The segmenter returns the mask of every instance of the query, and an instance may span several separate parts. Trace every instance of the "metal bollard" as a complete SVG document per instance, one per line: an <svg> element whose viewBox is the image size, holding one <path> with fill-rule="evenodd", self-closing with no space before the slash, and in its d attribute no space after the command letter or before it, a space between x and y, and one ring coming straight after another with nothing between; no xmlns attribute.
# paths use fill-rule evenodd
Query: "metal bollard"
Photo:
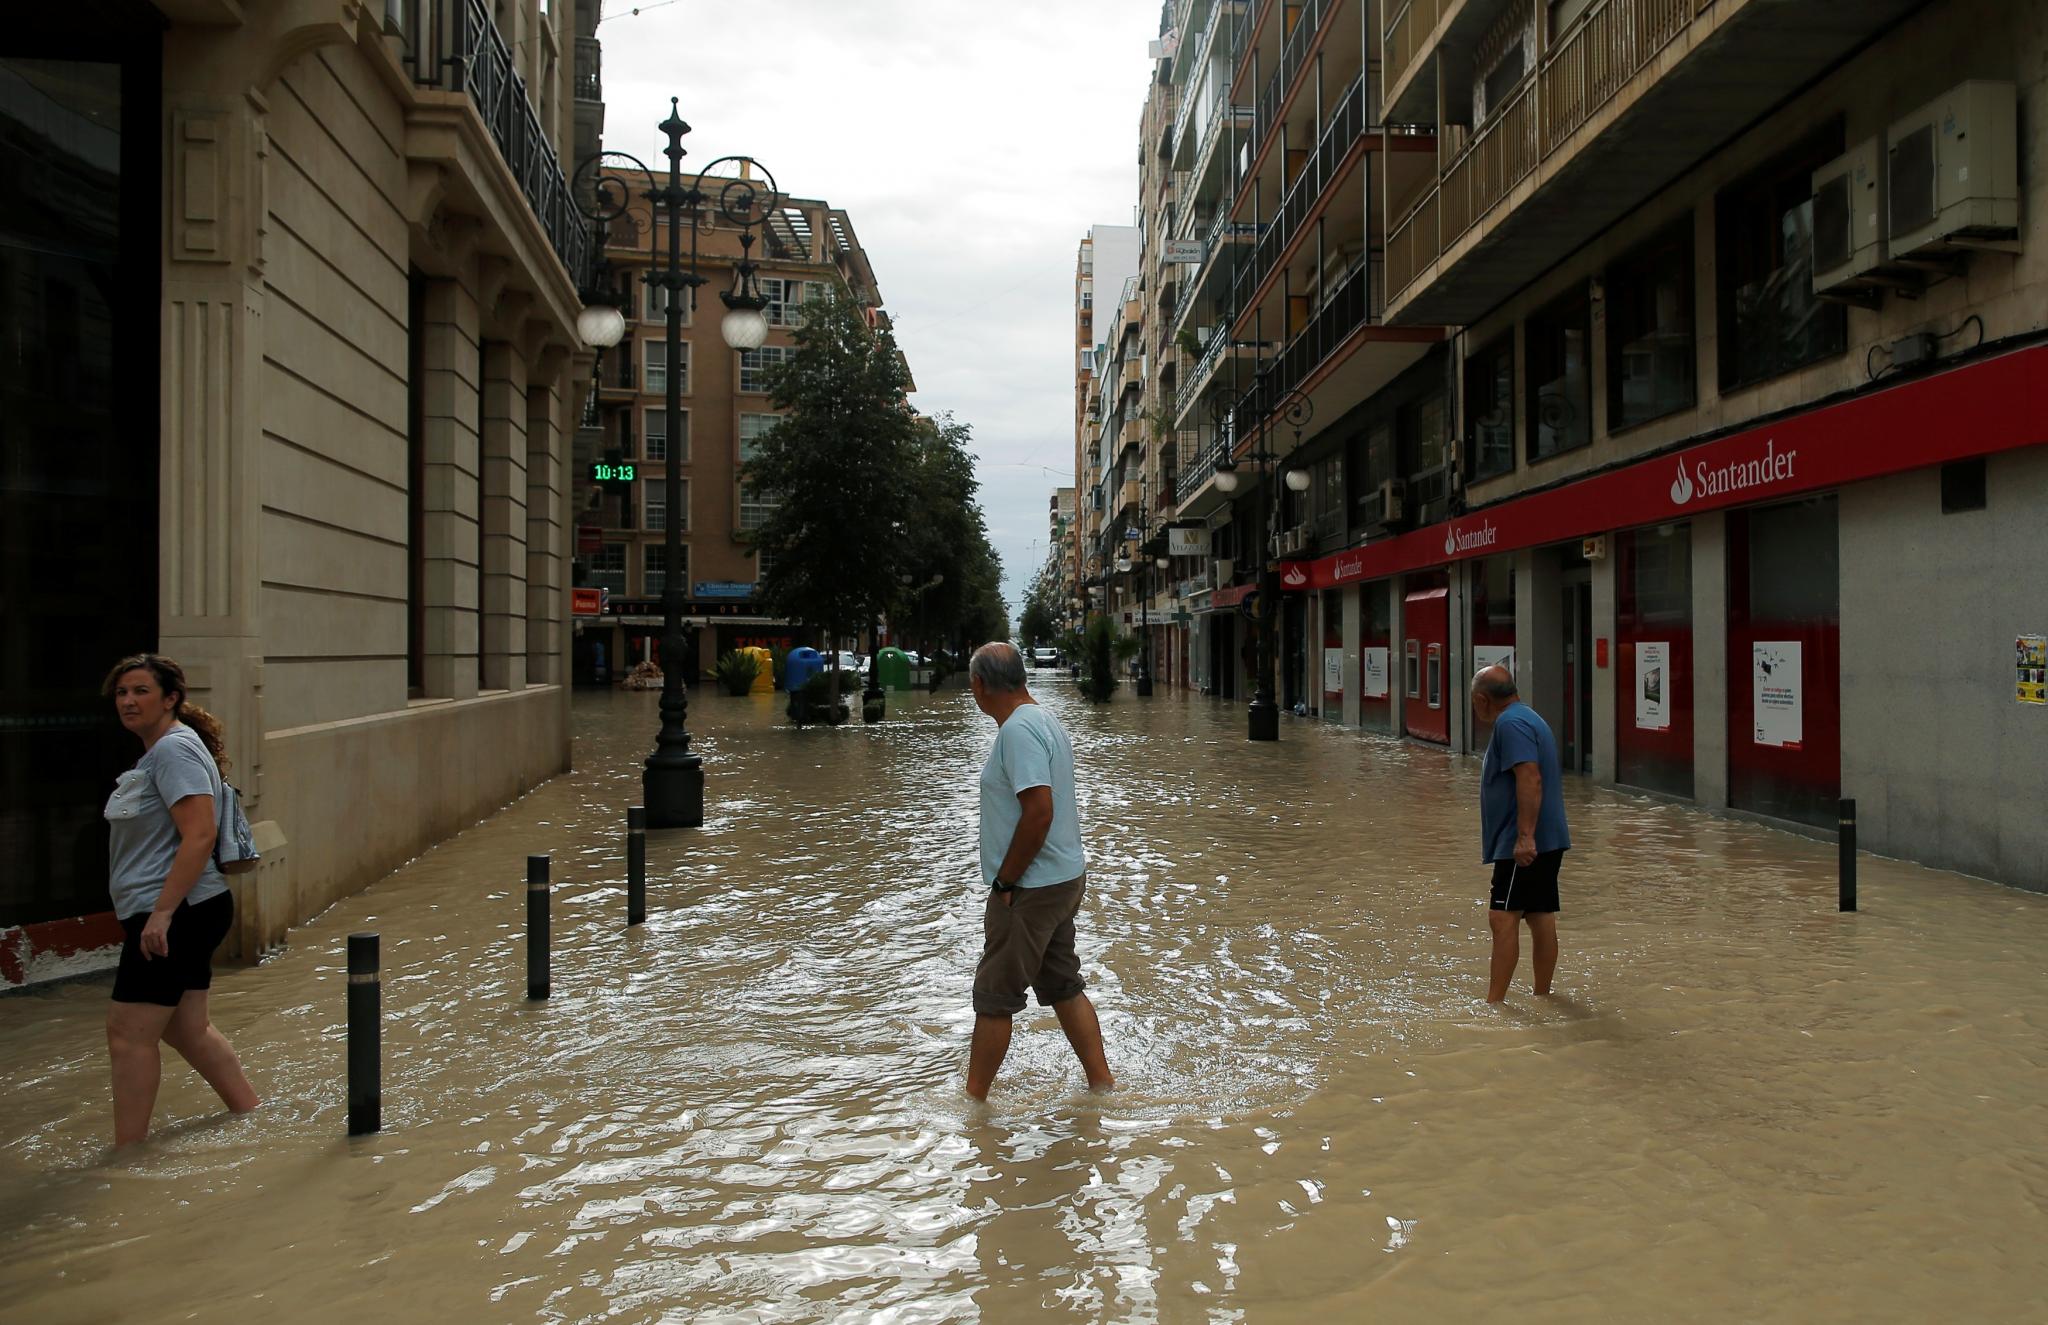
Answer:
<svg viewBox="0 0 2048 1325"><path fill-rule="evenodd" d="M1841 912L1853 912L1857 910L1857 864L1856 860L1857 840L1856 803L1854 799L1841 799L1839 806L1838 856L1838 907Z"/></svg>
<svg viewBox="0 0 2048 1325"><path fill-rule="evenodd" d="M527 865L527 989L529 999L547 999L550 995L550 944L549 889L550 857L546 855L529 855Z"/></svg>
<svg viewBox="0 0 2048 1325"><path fill-rule="evenodd" d="M380 1032L381 990L379 975L379 935L375 933L353 933L347 939L347 1129L350 1137L381 1131Z"/></svg>
<svg viewBox="0 0 2048 1325"><path fill-rule="evenodd" d="M643 923L646 915L645 872L646 862L645 807L635 806L628 809L627 856L627 922L629 927Z"/></svg>

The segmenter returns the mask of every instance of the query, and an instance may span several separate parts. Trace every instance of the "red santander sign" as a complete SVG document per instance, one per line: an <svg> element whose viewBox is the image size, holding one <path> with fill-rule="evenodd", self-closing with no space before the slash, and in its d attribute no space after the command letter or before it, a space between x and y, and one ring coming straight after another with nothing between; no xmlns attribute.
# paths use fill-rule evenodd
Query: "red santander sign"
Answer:
<svg viewBox="0 0 2048 1325"><path fill-rule="evenodd" d="M2040 346L1898 385L1512 500L1366 546L1283 568L1283 584L1290 589L1319 589L1449 562L1678 519L1700 512L1791 496L1945 462L2048 443L2048 346Z"/></svg>

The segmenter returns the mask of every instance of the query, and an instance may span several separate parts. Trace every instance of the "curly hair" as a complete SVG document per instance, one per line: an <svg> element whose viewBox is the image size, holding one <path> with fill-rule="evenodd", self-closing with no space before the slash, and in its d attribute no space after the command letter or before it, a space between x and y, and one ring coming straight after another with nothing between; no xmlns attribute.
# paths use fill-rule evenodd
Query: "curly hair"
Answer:
<svg viewBox="0 0 2048 1325"><path fill-rule="evenodd" d="M162 655L145 652L124 657L113 666L102 683L102 696L111 696L121 676L136 669L149 671L166 697L176 695L173 716L198 734L224 774L231 763L227 756L224 726L219 718L189 700L187 681L182 667L175 661Z"/></svg>

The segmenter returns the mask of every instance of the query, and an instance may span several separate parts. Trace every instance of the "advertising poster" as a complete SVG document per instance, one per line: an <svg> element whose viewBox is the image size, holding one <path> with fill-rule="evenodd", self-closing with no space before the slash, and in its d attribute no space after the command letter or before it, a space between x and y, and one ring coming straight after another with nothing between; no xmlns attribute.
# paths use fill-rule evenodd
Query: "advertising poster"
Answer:
<svg viewBox="0 0 2048 1325"><path fill-rule="evenodd" d="M1669 687L1670 683L1669 642L1638 641L1634 646L1636 666L1635 726L1643 730L1667 730L1670 725Z"/></svg>
<svg viewBox="0 0 2048 1325"><path fill-rule="evenodd" d="M1505 666L1511 675L1516 675L1514 651L1512 646L1473 644L1474 673L1496 664Z"/></svg>
<svg viewBox="0 0 2048 1325"><path fill-rule="evenodd" d="M1389 693L1389 649L1385 646L1369 646L1361 649L1362 697L1369 699L1386 699Z"/></svg>
<svg viewBox="0 0 2048 1325"><path fill-rule="evenodd" d="M1323 689L1326 694L1336 695L1343 693L1344 653L1341 648L1325 648L1323 654Z"/></svg>
<svg viewBox="0 0 2048 1325"><path fill-rule="evenodd" d="M2018 702L2039 705L2048 704L2048 635L2021 635L2016 638L2016 697Z"/></svg>
<svg viewBox="0 0 2048 1325"><path fill-rule="evenodd" d="M1753 706L1754 740L1756 744L1798 750L1803 742L1803 685L1802 644L1798 641L1758 641L1753 644Z"/></svg>

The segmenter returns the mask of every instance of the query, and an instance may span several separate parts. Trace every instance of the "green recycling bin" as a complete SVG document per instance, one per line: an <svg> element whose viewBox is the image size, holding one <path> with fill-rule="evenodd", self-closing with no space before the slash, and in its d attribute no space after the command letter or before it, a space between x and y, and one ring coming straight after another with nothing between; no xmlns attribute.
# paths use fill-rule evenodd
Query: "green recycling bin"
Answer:
<svg viewBox="0 0 2048 1325"><path fill-rule="evenodd" d="M906 691L912 689L911 668L908 657L904 651L893 646L881 649L876 655L879 685L885 690Z"/></svg>

